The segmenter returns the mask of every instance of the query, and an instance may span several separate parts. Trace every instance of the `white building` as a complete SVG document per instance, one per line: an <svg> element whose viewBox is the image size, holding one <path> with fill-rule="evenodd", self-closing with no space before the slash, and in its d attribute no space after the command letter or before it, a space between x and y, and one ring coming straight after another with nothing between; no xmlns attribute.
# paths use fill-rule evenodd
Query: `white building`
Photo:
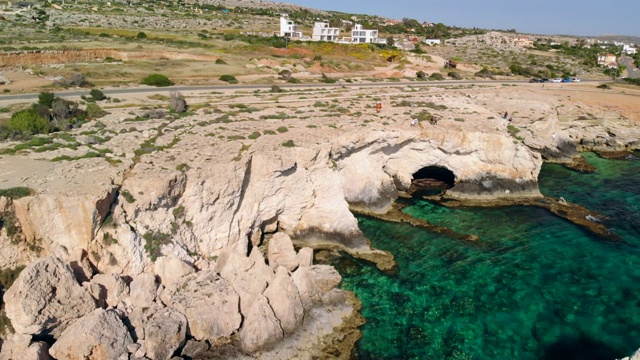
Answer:
<svg viewBox="0 0 640 360"><path fill-rule="evenodd" d="M361 24L356 24L352 30L351 43L378 43L378 30L364 30Z"/></svg>
<svg viewBox="0 0 640 360"><path fill-rule="evenodd" d="M280 37L298 38L302 38L302 32L298 31L295 22L289 19L288 14L281 14L280 21Z"/></svg>
<svg viewBox="0 0 640 360"><path fill-rule="evenodd" d="M330 27L328 22L316 22L313 29L312 40L319 41L337 41L340 33L340 29L338 28Z"/></svg>
<svg viewBox="0 0 640 360"><path fill-rule="evenodd" d="M627 44L623 45L623 52L627 54L628 55L632 55L637 53L637 48L630 46L632 45L625 45Z"/></svg>
<svg viewBox="0 0 640 360"><path fill-rule="evenodd" d="M441 43L441 39L425 39L423 42L428 45L432 46L433 45L440 45Z"/></svg>

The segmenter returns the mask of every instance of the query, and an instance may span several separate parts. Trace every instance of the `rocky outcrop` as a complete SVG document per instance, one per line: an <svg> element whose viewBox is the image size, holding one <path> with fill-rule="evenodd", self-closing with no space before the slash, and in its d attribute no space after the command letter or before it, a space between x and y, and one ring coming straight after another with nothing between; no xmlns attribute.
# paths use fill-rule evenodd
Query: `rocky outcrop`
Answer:
<svg viewBox="0 0 640 360"><path fill-rule="evenodd" d="M284 267L279 267L276 272L276 276L264 293L276 316L280 320L280 325L285 334L292 334L297 328L301 326L304 318L304 310L298 289L287 271Z"/></svg>
<svg viewBox="0 0 640 360"><path fill-rule="evenodd" d="M115 310L109 310L97 309L80 319L67 328L49 351L52 356L57 359L84 359L88 358L103 359L116 359L127 358L129 353L129 349L133 344L130 334Z"/></svg>
<svg viewBox="0 0 640 360"><path fill-rule="evenodd" d="M298 266L298 259L292 243L290 237L283 233L277 233L270 239L268 247L268 257L270 266L275 269L280 266L282 266L291 271L295 270Z"/></svg>
<svg viewBox="0 0 640 360"><path fill-rule="evenodd" d="M32 341L32 337L30 335L22 334L15 334L5 341L4 343L0 342L0 349L2 350L0 353L0 360L49 360L50 358L48 351L49 347L46 343L37 341Z"/></svg>
<svg viewBox="0 0 640 360"><path fill-rule="evenodd" d="M163 303L180 311L188 319L190 334L198 340L216 341L230 336L240 328L242 318L240 312L240 299L230 283L212 271L204 271L198 274L194 274L184 279L184 283L177 289L166 289L161 296Z"/></svg>
<svg viewBox="0 0 640 360"><path fill-rule="evenodd" d="M48 334L56 338L72 323L96 308L95 302L87 290L78 284L70 267L57 258L48 257L39 259L25 268L11 287L6 291L4 298L6 314L16 332L20 334Z"/></svg>

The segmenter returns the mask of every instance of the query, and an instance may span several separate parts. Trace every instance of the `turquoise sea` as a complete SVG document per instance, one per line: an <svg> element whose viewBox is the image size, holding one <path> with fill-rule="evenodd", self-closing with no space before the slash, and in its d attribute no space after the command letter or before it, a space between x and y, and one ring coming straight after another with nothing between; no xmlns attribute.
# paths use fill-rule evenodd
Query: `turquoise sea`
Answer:
<svg viewBox="0 0 640 360"><path fill-rule="evenodd" d="M607 223L624 241L614 242L600 238L542 209L531 207L475 208L447 208L425 200L412 199L405 212L434 224L449 227L462 234L477 234L481 239L476 242L466 242L415 228L409 225L390 223L365 217L359 218L361 228L374 247L392 252L398 264L397 272L384 274L368 263L345 256L334 264L343 276L343 288L354 291L363 304L362 312L367 321L354 356L360 359L615 359L632 354L640 345L640 160L605 160L587 152L584 157L599 170L593 174L581 174L553 164L545 164L538 179L542 193L580 204L609 217Z"/></svg>

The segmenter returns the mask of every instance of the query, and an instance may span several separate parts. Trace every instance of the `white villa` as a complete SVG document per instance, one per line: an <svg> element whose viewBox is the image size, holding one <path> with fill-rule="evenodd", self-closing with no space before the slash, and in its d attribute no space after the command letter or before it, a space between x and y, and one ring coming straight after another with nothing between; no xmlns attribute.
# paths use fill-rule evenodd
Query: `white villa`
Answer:
<svg viewBox="0 0 640 360"><path fill-rule="evenodd" d="M340 28L330 27L328 22L316 22L314 26L312 36L312 40L319 41L337 41L340 33Z"/></svg>
<svg viewBox="0 0 640 360"><path fill-rule="evenodd" d="M281 14L280 21L280 37L298 38L302 38L302 32L298 31L295 22L289 19L288 14Z"/></svg>
<svg viewBox="0 0 640 360"><path fill-rule="evenodd" d="M378 43L378 30L364 30L361 24L356 24L352 30L351 43Z"/></svg>
<svg viewBox="0 0 640 360"><path fill-rule="evenodd" d="M630 45L625 44L624 46L623 44L623 49L622 51L628 55L632 55L637 53L637 49L634 47L633 47Z"/></svg>
<svg viewBox="0 0 640 360"><path fill-rule="evenodd" d="M441 43L441 39L426 39L422 41L427 45L433 46L434 45L440 45Z"/></svg>

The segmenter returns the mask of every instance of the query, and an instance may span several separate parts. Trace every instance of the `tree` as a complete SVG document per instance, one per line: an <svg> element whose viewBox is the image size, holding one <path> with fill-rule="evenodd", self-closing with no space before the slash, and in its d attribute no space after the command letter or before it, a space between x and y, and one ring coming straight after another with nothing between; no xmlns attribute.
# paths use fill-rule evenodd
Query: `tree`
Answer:
<svg viewBox="0 0 640 360"><path fill-rule="evenodd" d="M147 35L143 32L139 32L136 36L137 39L146 39L147 37Z"/></svg>
<svg viewBox="0 0 640 360"><path fill-rule="evenodd" d="M393 37L387 37L386 42L387 45L391 47L395 45L395 39L394 41Z"/></svg>
<svg viewBox="0 0 640 360"><path fill-rule="evenodd" d="M6 125L9 130L24 137L44 133L48 133L49 129L49 122L37 113L36 109L30 108L14 113Z"/></svg>
<svg viewBox="0 0 640 360"><path fill-rule="evenodd" d="M48 108L51 108L53 102L55 98L55 94L54 93L46 92L41 92L38 97L38 104L44 105Z"/></svg>
<svg viewBox="0 0 640 360"><path fill-rule="evenodd" d="M183 95L179 92L170 92L170 109L177 113L182 113L186 111L187 109L187 104L185 99Z"/></svg>

